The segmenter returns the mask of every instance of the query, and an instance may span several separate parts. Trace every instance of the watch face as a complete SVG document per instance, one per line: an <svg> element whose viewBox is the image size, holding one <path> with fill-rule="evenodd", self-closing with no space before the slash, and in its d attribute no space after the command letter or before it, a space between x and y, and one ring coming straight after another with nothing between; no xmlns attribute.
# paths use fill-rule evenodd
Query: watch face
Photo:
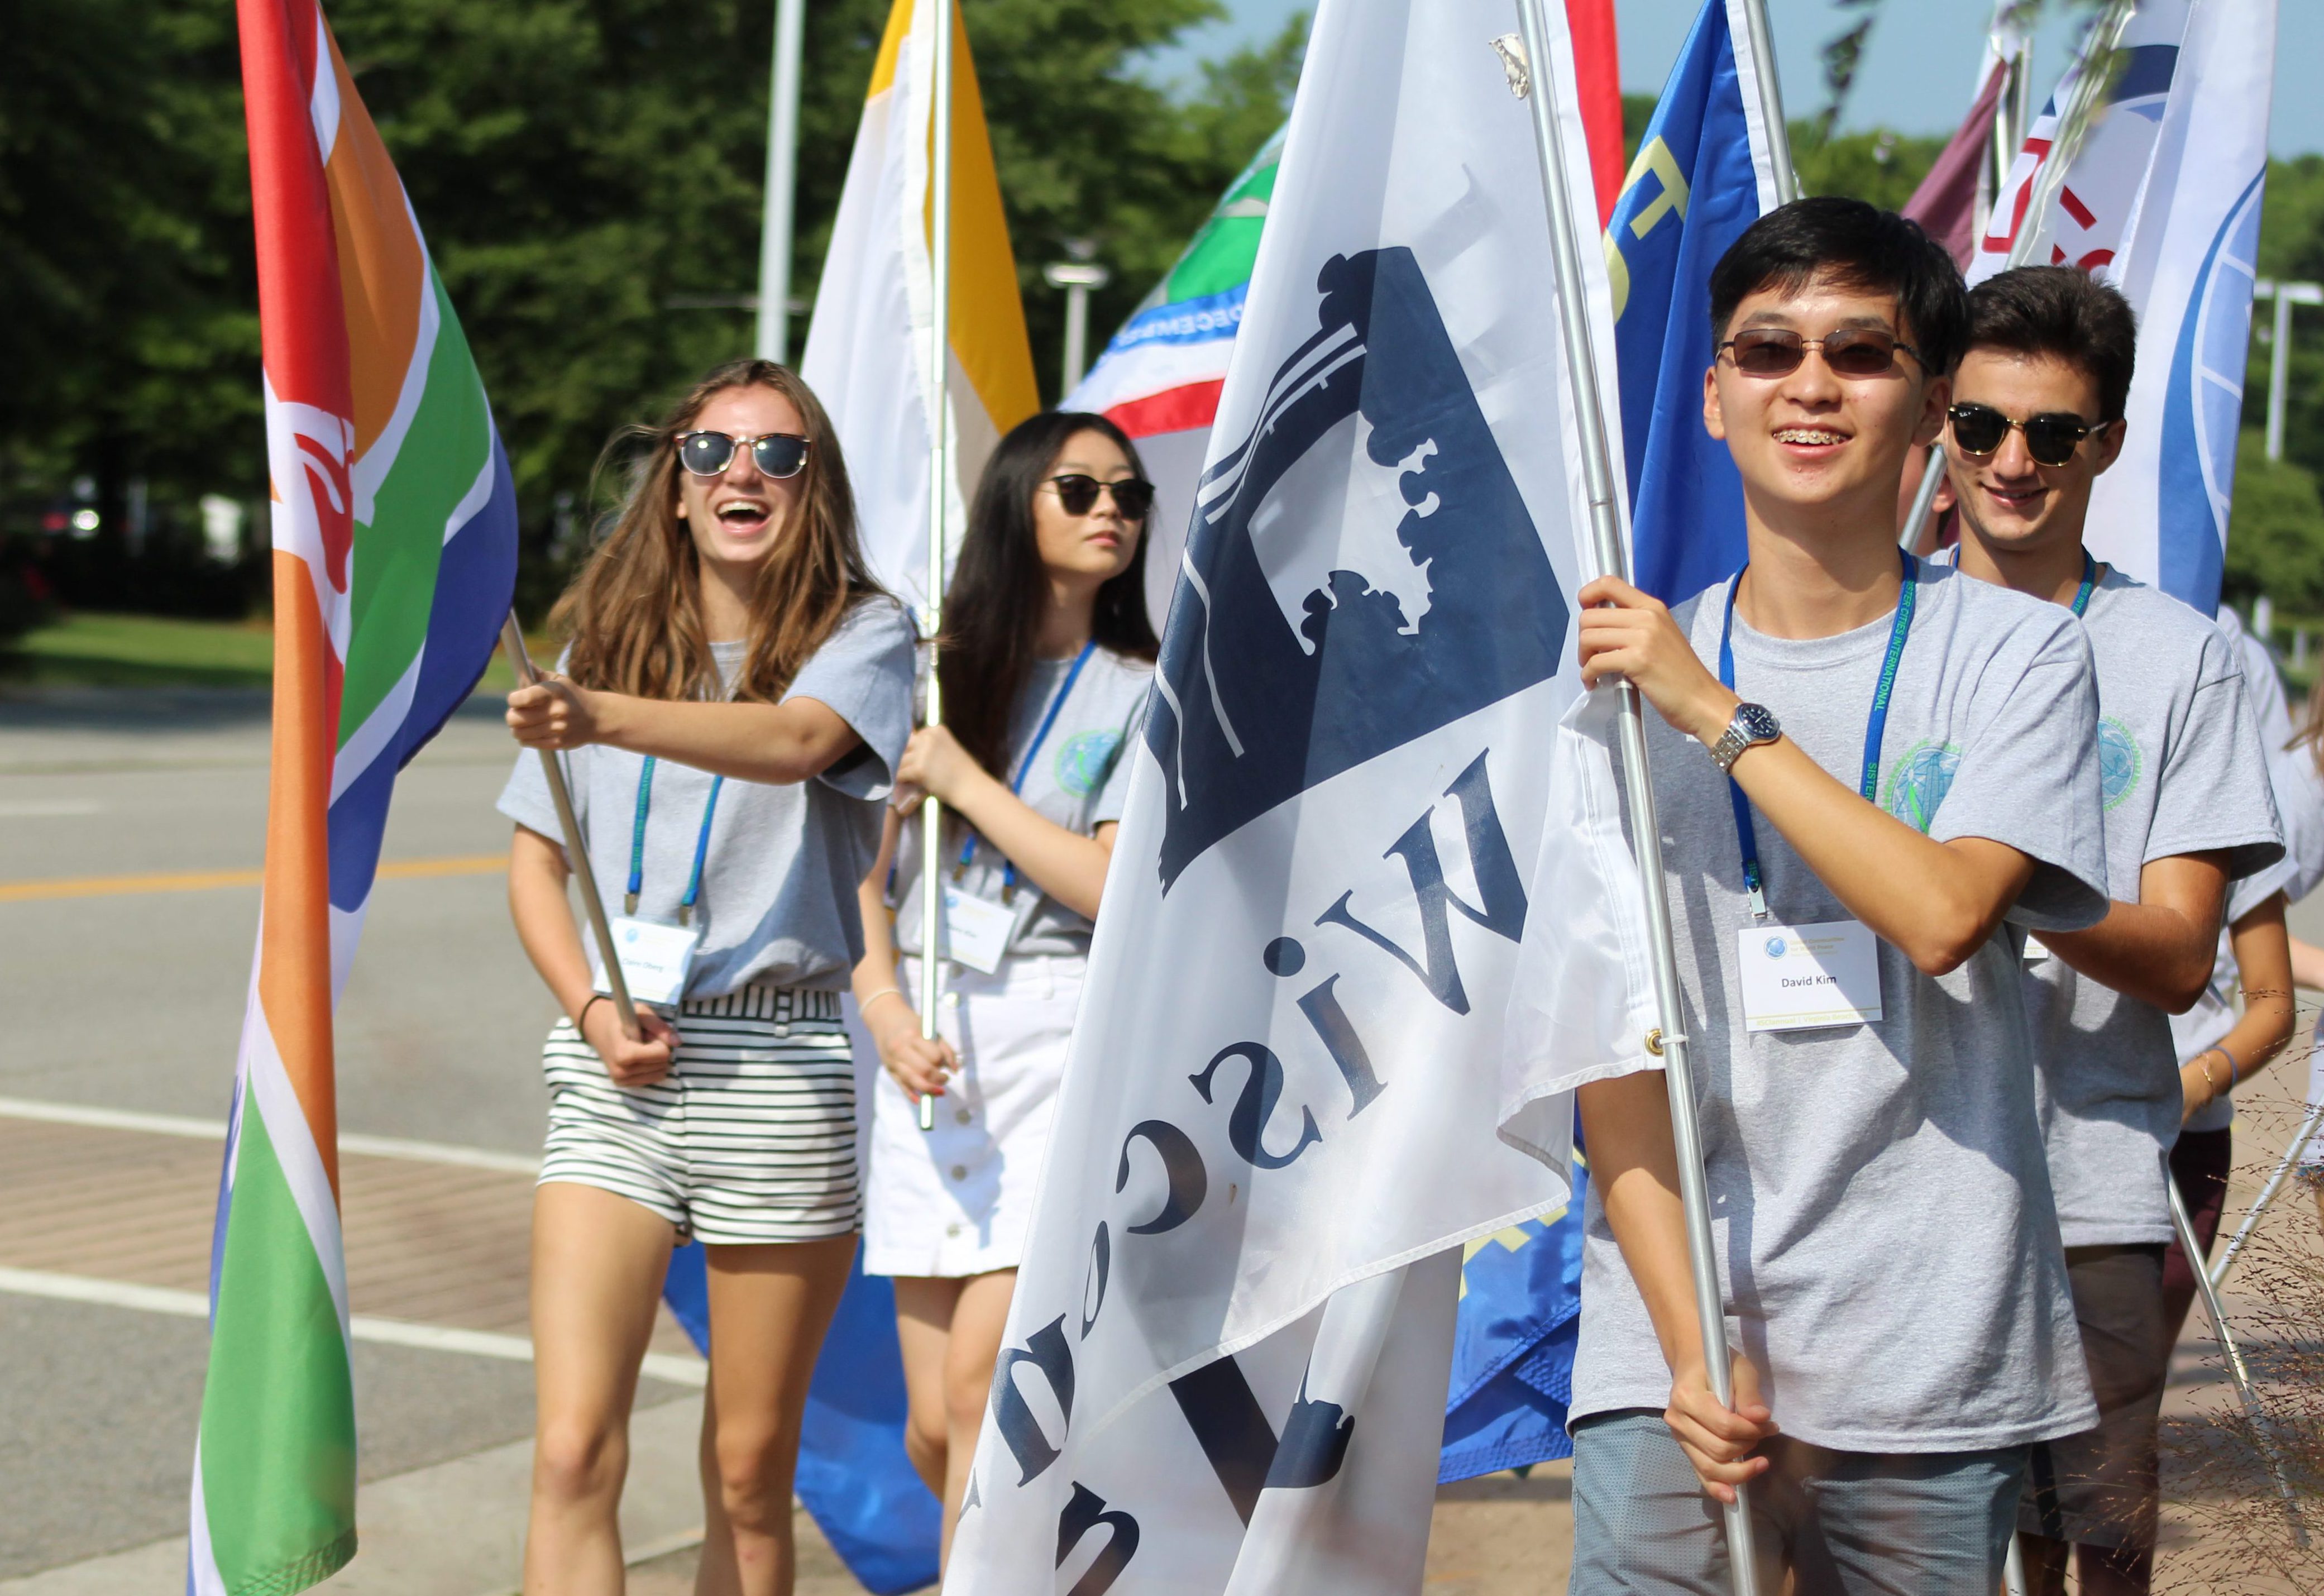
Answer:
<svg viewBox="0 0 2324 1596"><path fill-rule="evenodd" d="M1744 728L1751 743L1772 741L1780 736L1780 724L1773 713L1762 706L1747 702L1737 706L1736 718Z"/></svg>

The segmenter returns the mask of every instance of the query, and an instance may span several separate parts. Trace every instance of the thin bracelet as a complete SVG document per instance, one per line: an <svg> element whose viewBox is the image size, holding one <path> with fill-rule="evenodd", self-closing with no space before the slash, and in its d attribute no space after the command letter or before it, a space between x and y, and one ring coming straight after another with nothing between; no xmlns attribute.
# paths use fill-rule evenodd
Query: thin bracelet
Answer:
<svg viewBox="0 0 2324 1596"><path fill-rule="evenodd" d="M896 996L901 1001L905 1000L905 994L897 987L892 985L876 991L868 997L858 1000L859 1013L867 1010L871 1003L884 996L892 995Z"/></svg>
<svg viewBox="0 0 2324 1596"><path fill-rule="evenodd" d="M611 1000L608 993L594 993L584 1004L581 1010L575 1018L573 1023L577 1033L583 1030L586 1024L586 1018L590 1009L596 1001Z"/></svg>
<svg viewBox="0 0 2324 1596"><path fill-rule="evenodd" d="M2231 1051L2220 1044L2213 1044L2211 1050L2218 1052L2230 1065L2230 1076L2227 1090L2232 1091L2239 1080L2240 1069L2239 1064Z"/></svg>

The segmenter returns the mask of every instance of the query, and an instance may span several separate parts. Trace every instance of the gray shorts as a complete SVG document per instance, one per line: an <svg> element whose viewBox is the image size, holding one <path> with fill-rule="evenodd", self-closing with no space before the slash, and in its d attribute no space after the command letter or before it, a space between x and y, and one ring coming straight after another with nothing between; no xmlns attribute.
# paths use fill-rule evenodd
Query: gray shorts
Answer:
<svg viewBox="0 0 2324 1596"><path fill-rule="evenodd" d="M1782 1591L1788 1569L1796 1596L1989 1596L2001 1590L2007 1543L2024 1475L2024 1447L1966 1453L1877 1454L1836 1452L1779 1435L1760 1448L1774 1465L1750 1490L1762 1591ZM1597 1415L1572 1427L1574 1545L1569 1596L1731 1596L1721 1507L1706 1494L1659 1412L1641 1410Z"/></svg>

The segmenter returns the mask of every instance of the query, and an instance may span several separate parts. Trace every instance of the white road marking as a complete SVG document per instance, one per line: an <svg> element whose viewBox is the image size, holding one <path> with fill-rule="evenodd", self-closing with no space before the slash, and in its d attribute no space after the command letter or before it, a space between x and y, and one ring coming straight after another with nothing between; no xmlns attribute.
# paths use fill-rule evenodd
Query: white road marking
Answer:
<svg viewBox="0 0 2324 1596"><path fill-rule="evenodd" d="M0 1097L0 1117L139 1132L222 1142L226 1134L224 1121L105 1109L85 1105ZM476 1148L343 1132L337 1140L342 1152L402 1160L485 1169L513 1174L538 1175L539 1159Z"/></svg>
<svg viewBox="0 0 2324 1596"><path fill-rule="evenodd" d="M0 1267L0 1293L125 1308L178 1317L208 1320L210 1304L203 1294L50 1272ZM531 1342L525 1337L357 1315L352 1317L350 1331L356 1341L528 1362L534 1357ZM651 1378L699 1389L706 1385L707 1365L702 1360L675 1354L647 1353L641 1371Z"/></svg>
<svg viewBox="0 0 2324 1596"><path fill-rule="evenodd" d="M90 816L104 813L108 806L100 800L92 798L58 798L0 801L0 819Z"/></svg>

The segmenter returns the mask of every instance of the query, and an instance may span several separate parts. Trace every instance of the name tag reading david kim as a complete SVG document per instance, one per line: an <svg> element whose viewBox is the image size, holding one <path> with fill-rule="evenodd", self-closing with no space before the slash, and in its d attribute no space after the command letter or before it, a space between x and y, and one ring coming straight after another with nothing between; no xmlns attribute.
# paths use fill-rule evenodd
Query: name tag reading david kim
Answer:
<svg viewBox="0 0 2324 1596"><path fill-rule="evenodd" d="M698 927L673 926L626 917L613 917L609 926L625 983L633 1001L659 1007L676 1007L683 997L691 964L699 945L701 933Z"/></svg>
<svg viewBox="0 0 2324 1596"><path fill-rule="evenodd" d="M1756 1033L1879 1022L1884 1015L1876 939L1864 924L1849 919L1796 926L1759 925L1738 930L1741 992L1748 1030Z"/></svg>
<svg viewBox="0 0 2324 1596"><path fill-rule="evenodd" d="M1010 909L949 886L943 893L944 920L940 945L942 955L977 973L994 973L1008 949L1019 916Z"/></svg>

